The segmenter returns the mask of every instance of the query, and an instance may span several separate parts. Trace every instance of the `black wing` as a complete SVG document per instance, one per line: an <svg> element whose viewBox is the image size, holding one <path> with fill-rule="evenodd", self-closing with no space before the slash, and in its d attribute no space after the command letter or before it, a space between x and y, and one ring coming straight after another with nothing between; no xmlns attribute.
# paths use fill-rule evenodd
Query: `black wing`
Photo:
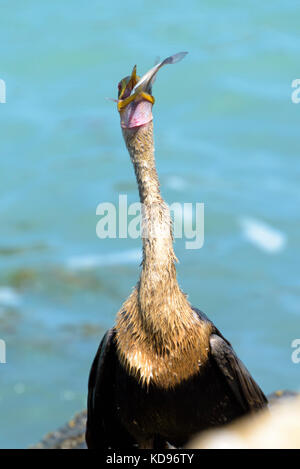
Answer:
<svg viewBox="0 0 300 469"><path fill-rule="evenodd" d="M110 329L104 336L101 342L91 368L88 386L88 403L87 416L86 439L87 445L89 449L104 449L133 446L132 439L119 422L116 415L115 392L116 366L117 357L115 347L114 338L115 334L114 329Z"/></svg>
<svg viewBox="0 0 300 469"><path fill-rule="evenodd" d="M225 378L237 401L245 412L249 412L257 410L266 406L267 402L267 398L252 377L249 372L239 358L238 358L229 342L220 335L212 334L210 340L211 355L220 370Z"/></svg>

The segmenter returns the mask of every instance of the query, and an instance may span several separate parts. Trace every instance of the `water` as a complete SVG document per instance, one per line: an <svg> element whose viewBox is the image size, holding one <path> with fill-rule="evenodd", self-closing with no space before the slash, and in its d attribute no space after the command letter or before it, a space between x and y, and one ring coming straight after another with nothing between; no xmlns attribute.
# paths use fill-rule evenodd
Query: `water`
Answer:
<svg viewBox="0 0 300 469"><path fill-rule="evenodd" d="M97 205L104 200L117 203L119 193L127 194L129 203L138 200L133 172L121 135L116 108L105 97L115 97L117 83L137 63L140 74L152 66L158 54L161 58L184 49L190 52L184 61L161 71L154 88L156 103L154 109L157 164L165 199L169 202L205 202L205 245L199 251L185 250L184 240L176 240L179 281L193 304L206 312L232 343L266 393L281 388L299 389L299 366L291 362L291 341L300 336L299 213L299 126L300 106L291 102L291 81L299 76L299 3L295 1L237 1L169 2L71 2L41 2L31 0L22 5L14 0L2 0L1 52L0 78L6 80L7 104L0 104L1 143L0 180L0 338L6 341L7 364L0 364L0 447L26 447L65 421L85 404L89 367L103 332L113 323L115 314L135 283L138 275L140 240L99 240L95 235Z"/></svg>

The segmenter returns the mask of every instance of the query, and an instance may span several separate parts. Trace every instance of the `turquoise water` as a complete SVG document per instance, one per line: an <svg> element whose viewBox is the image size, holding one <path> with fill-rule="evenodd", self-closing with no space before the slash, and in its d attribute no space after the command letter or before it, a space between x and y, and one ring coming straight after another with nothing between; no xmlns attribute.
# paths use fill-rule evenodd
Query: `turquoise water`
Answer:
<svg viewBox="0 0 300 469"><path fill-rule="evenodd" d="M137 63L140 73L146 72L156 59L183 50L190 51L182 63L161 70L154 87L156 102L154 109L157 164L164 197L169 202L205 202L205 245L198 251L186 250L184 240L176 240L175 249L180 261L178 272L180 283L193 304L206 312L232 343L266 393L281 388L299 389L300 366L291 362L291 340L300 337L299 211L300 145L299 134L300 106L291 102L291 81L300 77L299 60L300 41L299 28L300 4L295 1L225 1L155 2L129 1L51 2L3 0L1 4L1 51L0 78L5 80L7 88L6 104L0 104L1 147L0 172L0 338L7 342L7 364L0 364L0 447L26 447L65 421L85 404L89 368L102 334L113 323L115 314L135 283L138 275L140 240L113 239L101 240L96 237L96 207L101 201L117 202L119 193L127 194L129 203L139 200L134 175L122 139L115 105L104 98L116 96L116 84Z"/></svg>

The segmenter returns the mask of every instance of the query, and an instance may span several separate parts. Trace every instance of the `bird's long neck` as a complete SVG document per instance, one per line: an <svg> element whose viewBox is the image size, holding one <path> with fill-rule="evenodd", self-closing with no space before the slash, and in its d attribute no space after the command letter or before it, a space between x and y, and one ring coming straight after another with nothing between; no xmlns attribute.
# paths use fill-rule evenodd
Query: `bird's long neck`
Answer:
<svg viewBox="0 0 300 469"><path fill-rule="evenodd" d="M123 129L123 135L135 170L142 208L143 254L142 268L139 281L136 287L124 303L117 316L116 325L116 341L120 361L132 375L144 384L154 383L158 386L167 389L198 373L200 365L205 362L208 352L209 323L201 321L191 307L185 295L181 290L177 282L175 264L176 259L173 248L172 225L169 210L160 193L158 178L155 165L152 122L136 128Z"/></svg>
<svg viewBox="0 0 300 469"><path fill-rule="evenodd" d="M153 318L153 312L159 309L160 317L170 315L171 311L178 308L178 300L186 299L177 284L175 264L176 258L173 250L172 225L169 209L165 203L160 193L159 182L155 164L153 134L153 121L141 127L130 129L123 129L123 134L134 168L139 189L140 201L142 205L142 224L143 256L142 269L138 286L138 295L141 311L148 319Z"/></svg>

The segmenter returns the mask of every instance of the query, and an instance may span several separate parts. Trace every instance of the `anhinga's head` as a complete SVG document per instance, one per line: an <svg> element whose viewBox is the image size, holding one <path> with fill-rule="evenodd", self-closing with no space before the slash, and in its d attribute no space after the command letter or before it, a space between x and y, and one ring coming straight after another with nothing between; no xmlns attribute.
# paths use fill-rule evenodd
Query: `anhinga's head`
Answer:
<svg viewBox="0 0 300 469"><path fill-rule="evenodd" d="M152 120L152 107L155 101L152 95L152 86L155 80L158 70L167 64L173 64L183 59L188 52L181 52L167 58L153 67L144 75L141 78L136 75L136 66L134 66L131 75L124 78L118 83L118 110L120 114L121 122L121 126L124 128L131 128L140 126L146 124Z"/></svg>

